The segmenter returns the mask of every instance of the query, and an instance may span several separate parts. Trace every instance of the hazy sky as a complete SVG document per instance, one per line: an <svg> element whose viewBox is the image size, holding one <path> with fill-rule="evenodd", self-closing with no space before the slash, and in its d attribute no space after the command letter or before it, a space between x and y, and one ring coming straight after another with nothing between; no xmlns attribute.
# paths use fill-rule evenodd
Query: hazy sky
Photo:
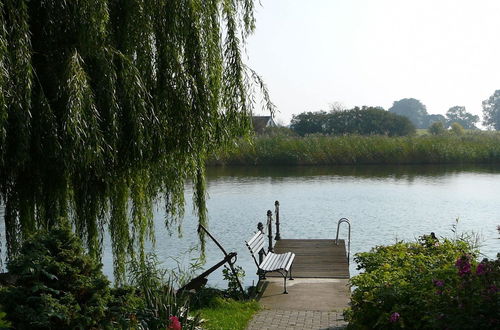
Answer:
<svg viewBox="0 0 500 330"><path fill-rule="evenodd" d="M411 0L261 0L262 6L257 5L257 27L254 35L249 38L247 48L250 66L264 78L278 111L276 118L287 125L292 115L305 111L328 110L329 104L339 101L347 107L358 105L382 106L387 110L395 100L412 97L420 100L426 105L429 113L444 113L453 105L464 105L468 111L478 115L482 113L481 103L500 87L500 0L494 0Z"/></svg>

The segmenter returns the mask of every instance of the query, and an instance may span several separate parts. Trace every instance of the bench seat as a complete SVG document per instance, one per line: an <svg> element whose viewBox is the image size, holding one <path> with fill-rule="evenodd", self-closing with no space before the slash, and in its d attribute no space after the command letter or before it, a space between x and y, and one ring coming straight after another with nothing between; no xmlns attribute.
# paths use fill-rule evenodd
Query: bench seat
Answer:
<svg viewBox="0 0 500 330"><path fill-rule="evenodd" d="M293 280L292 275L292 266L295 256L295 254L291 252L280 254L276 254L272 252L265 253L264 247L265 237L263 233L258 231L251 239L245 242L251 254L258 269L258 274L264 278L266 273L271 272L279 272L284 278L284 293L287 294L286 283L288 275L290 280ZM263 253L265 255L261 263L256 260L259 258L259 253Z"/></svg>

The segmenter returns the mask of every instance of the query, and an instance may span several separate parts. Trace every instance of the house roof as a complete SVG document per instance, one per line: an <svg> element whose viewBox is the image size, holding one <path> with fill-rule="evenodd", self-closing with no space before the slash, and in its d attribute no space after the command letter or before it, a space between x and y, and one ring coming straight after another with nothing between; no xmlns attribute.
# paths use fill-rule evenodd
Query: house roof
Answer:
<svg viewBox="0 0 500 330"><path fill-rule="evenodd" d="M264 129L265 128L269 126L273 126L274 123L271 116L252 116L252 125L254 129L254 131L259 132L263 131ZM270 122L271 120L271 124Z"/></svg>

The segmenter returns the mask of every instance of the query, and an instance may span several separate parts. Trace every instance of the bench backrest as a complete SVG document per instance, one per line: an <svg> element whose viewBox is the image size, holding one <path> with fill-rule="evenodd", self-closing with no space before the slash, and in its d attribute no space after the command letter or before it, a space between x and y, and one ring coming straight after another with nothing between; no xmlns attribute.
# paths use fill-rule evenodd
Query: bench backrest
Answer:
<svg viewBox="0 0 500 330"><path fill-rule="evenodd" d="M265 240L265 236L262 232L258 231L250 240L246 241L246 244L258 268L259 264L257 260L260 251L264 249ZM264 252L265 254L265 249Z"/></svg>

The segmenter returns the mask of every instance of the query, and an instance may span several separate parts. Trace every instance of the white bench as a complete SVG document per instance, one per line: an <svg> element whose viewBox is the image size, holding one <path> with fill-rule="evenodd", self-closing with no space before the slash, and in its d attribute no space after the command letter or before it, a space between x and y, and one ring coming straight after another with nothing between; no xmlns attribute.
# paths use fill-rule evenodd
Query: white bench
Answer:
<svg viewBox="0 0 500 330"><path fill-rule="evenodd" d="M289 274L289 280L293 280L292 275L292 264L296 255L291 252L280 254L276 254L272 252L266 253L264 249L265 237L263 233L259 231L248 241L245 242L257 266L260 275L261 273L265 277L265 273L277 271L284 277L284 293L287 294L286 285L286 281ZM264 252L265 256L260 265L258 261L260 251Z"/></svg>

